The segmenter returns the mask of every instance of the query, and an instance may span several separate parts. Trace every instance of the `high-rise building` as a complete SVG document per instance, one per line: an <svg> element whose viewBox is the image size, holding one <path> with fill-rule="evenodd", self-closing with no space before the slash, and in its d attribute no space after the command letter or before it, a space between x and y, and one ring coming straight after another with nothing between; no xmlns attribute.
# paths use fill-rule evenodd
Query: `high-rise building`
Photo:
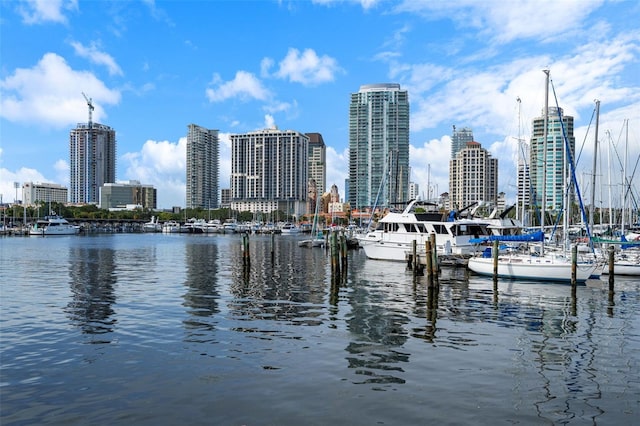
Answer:
<svg viewBox="0 0 640 426"><path fill-rule="evenodd" d="M419 196L419 187L418 183L412 182L410 182L409 185L409 199L417 199Z"/></svg>
<svg viewBox="0 0 640 426"><path fill-rule="evenodd" d="M221 196L220 207L223 208L230 208L231 202L231 189L229 188L224 188L222 189L221 190Z"/></svg>
<svg viewBox="0 0 640 426"><path fill-rule="evenodd" d="M23 203L26 206L32 206L40 202L49 203L47 202L68 203L68 188L58 184L50 183L39 183L27 182L22 185Z"/></svg>
<svg viewBox="0 0 640 426"><path fill-rule="evenodd" d="M116 132L111 127L97 123L87 122L89 123L79 123L76 128L70 131L69 147L70 155L70 203L99 203L99 188L106 183L114 183L116 179Z"/></svg>
<svg viewBox="0 0 640 426"><path fill-rule="evenodd" d="M401 89L399 84L388 83L365 85L361 86L359 92L351 94L349 113L349 200L351 209L362 209L366 207L378 207L385 207L406 202L408 198L409 174L409 107L408 92Z"/></svg>
<svg viewBox="0 0 640 426"><path fill-rule="evenodd" d="M454 209L462 209L476 202L485 202L493 206L497 205L498 160L491 157L490 153L477 142L468 142L465 148L459 151L454 159L450 160L450 200Z"/></svg>
<svg viewBox="0 0 640 426"><path fill-rule="evenodd" d="M217 209L219 206L219 145L218 130L209 129L193 124L188 124L188 130L186 152L186 208Z"/></svg>
<svg viewBox="0 0 640 426"><path fill-rule="evenodd" d="M142 185L139 181L131 180L126 183L107 183L100 188L100 208L105 209L123 209L129 206L139 206L144 209L156 210L157 206L157 190L151 185Z"/></svg>
<svg viewBox="0 0 640 426"><path fill-rule="evenodd" d="M564 116L562 108L549 106L547 120L546 163L544 149L545 149L544 136L545 113L544 107L540 117L534 118L530 149L530 177L533 190L532 198L537 206L542 206L543 186L545 184L545 210L550 212L562 210L563 205L565 186L565 173L568 173L568 164L565 160L566 156L563 128L567 138L572 158L575 151L575 138L573 132L574 120L572 116ZM573 194L569 193L569 201L572 201ZM544 180L546 175L546 183Z"/></svg>
<svg viewBox="0 0 640 426"><path fill-rule="evenodd" d="M290 130L282 131L272 128L241 134L231 135L231 208L235 210L268 213L280 210L286 214L299 216L305 213L308 184L308 152L309 137L302 133Z"/></svg>
<svg viewBox="0 0 640 426"><path fill-rule="evenodd" d="M322 135L319 133L306 133L309 139L309 144L308 148L309 152L308 159L308 178L315 180L317 190L320 194L324 194L326 187L326 147Z"/></svg>
<svg viewBox="0 0 640 426"><path fill-rule="evenodd" d="M453 127L451 150L451 159L455 159L458 152L465 148L469 142L473 142L473 133L471 128L465 127L461 129L457 129L455 125Z"/></svg>

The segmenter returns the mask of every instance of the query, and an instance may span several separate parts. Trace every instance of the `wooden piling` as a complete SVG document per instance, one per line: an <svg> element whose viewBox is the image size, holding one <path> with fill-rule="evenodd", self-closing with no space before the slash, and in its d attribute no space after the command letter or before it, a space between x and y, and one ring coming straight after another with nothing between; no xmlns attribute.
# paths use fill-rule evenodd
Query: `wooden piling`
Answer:
<svg viewBox="0 0 640 426"><path fill-rule="evenodd" d="M493 267L493 277L494 281L497 280L498 276L498 269L499 247L499 242L500 241L496 240L493 243L492 249Z"/></svg>
<svg viewBox="0 0 640 426"><path fill-rule="evenodd" d="M329 235L330 247L330 254L332 270L336 277L340 276L340 272L339 255L338 248L337 233L333 232Z"/></svg>
<svg viewBox="0 0 640 426"><path fill-rule="evenodd" d="M348 264L348 249L347 236L343 231L341 234L341 263L342 279L344 283L347 278L346 276Z"/></svg>
<svg viewBox="0 0 640 426"><path fill-rule="evenodd" d="M412 242L412 265L411 265L414 276L417 272L417 241L414 239Z"/></svg>
<svg viewBox="0 0 640 426"><path fill-rule="evenodd" d="M275 258L275 233L271 233L271 262L273 265Z"/></svg>
<svg viewBox="0 0 640 426"><path fill-rule="evenodd" d="M571 254L571 284L574 288L577 284L577 245L573 245L572 247Z"/></svg>
<svg viewBox="0 0 640 426"><path fill-rule="evenodd" d="M437 252L436 235L435 233L431 233L430 236L431 247L432 255L432 274L434 277L434 279L437 279L439 268Z"/></svg>
<svg viewBox="0 0 640 426"><path fill-rule="evenodd" d="M249 241L249 237L247 233L243 233L242 238L242 243L243 263L246 267L250 264L250 260Z"/></svg>
<svg viewBox="0 0 640 426"><path fill-rule="evenodd" d="M425 245L425 251L426 255L425 255L427 274L428 282L429 286L433 286L433 282L432 255L431 241L427 241L426 240Z"/></svg>
<svg viewBox="0 0 640 426"><path fill-rule="evenodd" d="M613 246L609 246L608 251L608 262L609 286L609 290L610 294L614 294L614 283L615 277L614 279L615 265L615 250Z"/></svg>

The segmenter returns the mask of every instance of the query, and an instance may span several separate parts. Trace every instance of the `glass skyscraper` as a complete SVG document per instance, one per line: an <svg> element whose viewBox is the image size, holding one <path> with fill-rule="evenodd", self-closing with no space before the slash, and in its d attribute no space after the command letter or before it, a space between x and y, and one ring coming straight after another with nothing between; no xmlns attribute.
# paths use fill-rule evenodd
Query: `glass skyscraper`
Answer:
<svg viewBox="0 0 640 426"><path fill-rule="evenodd" d="M458 152L467 147L467 143L474 141L472 129L467 127L463 127L462 129L457 129L455 125L453 127L452 139L451 152L451 159L455 159Z"/></svg>
<svg viewBox="0 0 640 426"><path fill-rule="evenodd" d="M543 108L541 117L533 119L533 131L530 146L530 178L534 193L532 198L538 207L542 205L543 181L546 175L545 210L550 212L562 210L563 204L566 175L569 171L563 135L563 126L567 137L572 157L575 151L575 141L573 125L574 121L573 116L564 116L562 108L548 107L548 115L546 153L546 165L544 161L544 118L545 112ZM568 195L570 203L573 197L572 190ZM562 115L562 121L559 116Z"/></svg>
<svg viewBox="0 0 640 426"><path fill-rule="evenodd" d="M349 184L348 199L352 209L361 209L369 207L385 207L399 205L408 202L409 170L409 107L408 92L401 89L399 84L387 83L365 85L361 86L359 92L351 94L349 113Z"/></svg>

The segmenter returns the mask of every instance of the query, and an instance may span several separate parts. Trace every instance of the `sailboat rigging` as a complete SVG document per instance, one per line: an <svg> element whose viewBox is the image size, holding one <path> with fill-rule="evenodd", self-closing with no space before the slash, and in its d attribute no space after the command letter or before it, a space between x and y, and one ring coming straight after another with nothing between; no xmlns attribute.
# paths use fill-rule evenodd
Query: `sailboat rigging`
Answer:
<svg viewBox="0 0 640 426"><path fill-rule="evenodd" d="M547 151L549 116L549 100L550 70L543 70L546 76L545 83L545 107L543 111L542 166L542 196L540 226L540 232L543 237L537 251L531 250L528 254L520 251L511 251L505 254L499 254L496 260L497 275L503 278L570 282L572 275L572 264L565 253L568 243L568 236L567 193L563 194L564 202L564 231L565 241L563 253L545 252L545 240L544 236L547 196L546 192L547 182L546 170L548 169L547 160ZM584 210L577 182L570 148L563 121L561 109L558 105L554 90L554 96L556 100L556 109L562 130L562 135L564 142L564 161L568 162L571 168L571 181L575 185L583 214ZM494 259L490 256L484 255L469 258L468 267L471 271L483 275L494 275ZM576 269L576 282L585 282L594 272L596 268L596 263L582 263ZM565 165L563 173L565 185L569 183L567 177L568 172Z"/></svg>

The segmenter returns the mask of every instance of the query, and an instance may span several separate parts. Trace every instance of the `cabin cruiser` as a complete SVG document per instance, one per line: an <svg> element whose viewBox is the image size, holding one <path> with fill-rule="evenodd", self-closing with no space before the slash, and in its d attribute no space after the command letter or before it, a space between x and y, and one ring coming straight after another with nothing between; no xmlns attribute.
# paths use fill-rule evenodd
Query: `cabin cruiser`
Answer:
<svg viewBox="0 0 640 426"><path fill-rule="evenodd" d="M431 235L435 235L437 254L442 255L470 255L475 251L475 245L469 240L486 236L490 234L488 227L493 223L489 220L477 219L457 219L455 215L439 212L434 204L422 202L418 200L412 200L407 206L402 213L390 212L378 221L376 228L363 234L358 235L358 241L368 258L375 259L399 261L405 261L407 252L411 251L414 240L419 248L424 248L425 242L430 241Z"/></svg>
<svg viewBox="0 0 640 426"><path fill-rule="evenodd" d="M55 235L74 235L80 232L80 226L70 224L66 219L56 215L47 216L42 220L38 220L30 229L29 234L32 235L44 236Z"/></svg>

